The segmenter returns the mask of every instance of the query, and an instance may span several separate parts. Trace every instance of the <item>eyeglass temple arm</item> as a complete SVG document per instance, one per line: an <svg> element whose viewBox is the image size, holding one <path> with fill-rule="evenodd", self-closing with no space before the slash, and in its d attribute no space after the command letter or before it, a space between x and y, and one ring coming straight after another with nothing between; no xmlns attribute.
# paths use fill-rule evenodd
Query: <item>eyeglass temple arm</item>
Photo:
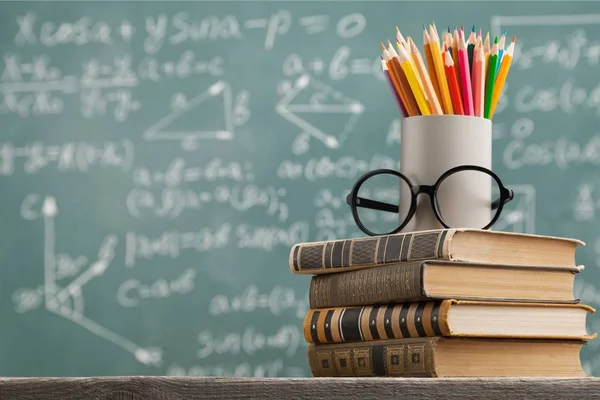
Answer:
<svg viewBox="0 0 600 400"><path fill-rule="evenodd" d="M497 198L499 199L494 200L491 205L492 210L496 210L500 206L501 198ZM504 201L505 203L513 199L514 195L514 193L510 188L508 191L508 195L505 199Z"/></svg>
<svg viewBox="0 0 600 400"><path fill-rule="evenodd" d="M356 203L357 207L359 207L377 210L395 213L399 213L398 212L399 207L395 205L387 203L377 201L363 198L357 196ZM347 204L351 205L351 199L352 197L350 193L346 197Z"/></svg>

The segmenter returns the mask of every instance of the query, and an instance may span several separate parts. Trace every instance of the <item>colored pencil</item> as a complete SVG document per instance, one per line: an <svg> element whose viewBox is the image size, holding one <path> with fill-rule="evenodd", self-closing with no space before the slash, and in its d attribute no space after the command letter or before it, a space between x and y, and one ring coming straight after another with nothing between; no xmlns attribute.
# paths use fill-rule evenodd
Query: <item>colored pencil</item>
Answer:
<svg viewBox="0 0 600 400"><path fill-rule="evenodd" d="M426 92L425 91L425 85L421 78L421 77L417 72L416 76L417 80L422 91L424 91L426 100L430 100ZM410 36L407 36L406 42L405 46L403 46L406 52L410 55L411 51L410 46L410 41L412 40ZM416 68L414 64L414 60L411 59L413 58L409 58L415 69L416 71ZM396 46L399 52L399 50L400 46L398 42L396 42Z"/></svg>
<svg viewBox="0 0 600 400"><path fill-rule="evenodd" d="M453 106L454 114L459 115L464 115L463 106L459 95L460 89L456 77L456 73L453 60L451 55L449 51L445 51L445 75L446 75Z"/></svg>
<svg viewBox="0 0 600 400"><path fill-rule="evenodd" d="M474 114L472 92L471 76L470 72L468 52L467 46L464 40L463 31L461 31L458 41L458 54L460 70L462 93L462 97L465 115L473 116Z"/></svg>
<svg viewBox="0 0 600 400"><path fill-rule="evenodd" d="M485 75L485 60L483 48L480 44L475 51L473 74L473 94L474 112L475 116L480 117L484 116Z"/></svg>
<svg viewBox="0 0 600 400"><path fill-rule="evenodd" d="M411 89L417 103L421 115L429 115L431 114L429 106L425 97L425 94L418 81L416 72L413 67L410 56L403 46L399 46L399 53L390 55L395 57L397 56L400 62L401 67L405 73ZM390 43L391 50L394 51L393 48Z"/></svg>
<svg viewBox="0 0 600 400"><path fill-rule="evenodd" d="M489 118L492 119L497 105L503 89L511 64L513 56L516 37L513 38L502 58L501 65L495 82L493 95L491 103L491 109L489 114Z"/></svg>
<svg viewBox="0 0 600 400"><path fill-rule="evenodd" d="M382 53L380 60L383 74L402 118L423 115L462 115L492 119L505 88L507 78L516 49L516 39L514 35L510 44L507 40L507 32L490 40L490 32L486 32L484 38L482 30L473 24L470 31L465 32L464 25L454 26L453 31L448 25L448 30L439 36L435 22L428 25L423 25L423 47L421 51L411 36L404 36L398 26L395 27L395 41L381 42Z"/></svg>
<svg viewBox="0 0 600 400"><path fill-rule="evenodd" d="M382 49L383 59L386 64L388 71L389 75L394 86L396 92L400 98L403 109L407 117L411 116L407 108L407 104L408 104L405 93L404 93L400 84L398 76L394 69L390 59L391 58L388 51L382 43Z"/></svg>
<svg viewBox="0 0 600 400"><path fill-rule="evenodd" d="M498 74L505 47L505 41L506 31L504 31L504 32L501 36L498 42L498 59L496 71L496 74Z"/></svg>
<svg viewBox="0 0 600 400"><path fill-rule="evenodd" d="M485 93L484 118L490 118L491 105L494 88L496 73L496 65L498 61L498 38L496 37L490 51L489 60L489 64L487 68L486 84Z"/></svg>
<svg viewBox="0 0 600 400"><path fill-rule="evenodd" d="M400 31L398 27L396 25L396 38L397 42L401 44L404 48L406 48L408 47L407 42L404 38Z"/></svg>
<svg viewBox="0 0 600 400"><path fill-rule="evenodd" d="M447 46L448 49L451 50L452 44L452 37L450 33L448 32L444 32L443 39L443 45Z"/></svg>
<svg viewBox="0 0 600 400"><path fill-rule="evenodd" d="M390 45L384 54L384 58L386 54L388 58L388 68L395 76L399 87L404 96L405 102L405 108L409 117L412 116L420 115L419 109L413 93L411 90L410 85L402 68L396 53L390 43ZM382 47L385 48L382 42Z"/></svg>
<svg viewBox="0 0 600 400"><path fill-rule="evenodd" d="M419 75L423 84L425 93L429 101L429 103L431 114L438 115L443 114L443 111L429 75L417 46L413 40L409 38L408 42L413 62L413 64Z"/></svg>
<svg viewBox="0 0 600 400"><path fill-rule="evenodd" d="M399 94L393 82L391 77L386 63L382 56L380 56L382 68L382 70L390 87L390 91L391 91L398 108L403 118L405 118L408 116L401 99Z"/></svg>
<svg viewBox="0 0 600 400"><path fill-rule="evenodd" d="M438 99L441 101L441 94L438 80L435 67L435 64L433 60L430 42L429 35L424 25L423 26L423 37L425 58L427 63L428 71L434 90Z"/></svg>
<svg viewBox="0 0 600 400"><path fill-rule="evenodd" d="M429 35L431 50L435 72L437 76L440 89L442 106L444 113L449 115L454 114L452 102L445 73L444 64L438 38L432 25L430 25L430 31Z"/></svg>
<svg viewBox="0 0 600 400"><path fill-rule="evenodd" d="M451 53L453 60L457 77L457 80L459 84L459 88L461 85L461 81L460 66L458 58L458 37L459 35L458 30L455 26L452 39L452 48Z"/></svg>
<svg viewBox="0 0 600 400"><path fill-rule="evenodd" d="M469 36L468 41L468 46L467 46L469 62L469 70L472 71L473 67L474 52L475 46L477 40L476 36L475 25L472 25L472 30Z"/></svg>
<svg viewBox="0 0 600 400"><path fill-rule="evenodd" d="M490 44L489 33L490 32L486 33L485 39L483 43L483 47L485 60L485 64L486 66L488 65L488 61L490 49Z"/></svg>

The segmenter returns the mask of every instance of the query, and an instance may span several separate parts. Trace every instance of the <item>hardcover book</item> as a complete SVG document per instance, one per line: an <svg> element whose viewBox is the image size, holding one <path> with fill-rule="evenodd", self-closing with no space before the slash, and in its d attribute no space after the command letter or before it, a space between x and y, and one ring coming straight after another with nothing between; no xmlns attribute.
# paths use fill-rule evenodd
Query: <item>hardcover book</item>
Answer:
<svg viewBox="0 0 600 400"><path fill-rule="evenodd" d="M581 268L548 267L471 263L436 260L421 261L399 262L375 268L360 269L341 273L316 275L311 278L309 290L309 303L311 308L340 307L422 301L444 299L503 301L519 301L578 303L573 294L575 276Z"/></svg>
<svg viewBox="0 0 600 400"><path fill-rule="evenodd" d="M365 268L400 262L437 259L453 261L462 261L498 264L575 267L575 251L578 246L584 246L583 242L574 239L519 233L469 229L442 229L363 238L301 243L292 246L289 256L289 267L294 274L325 274Z"/></svg>
<svg viewBox="0 0 600 400"><path fill-rule="evenodd" d="M591 306L576 304L508 303L473 301L443 300L445 301L396 304L376 306L342 307L309 310L304 319L303 330L305 340L309 343L334 343L441 336L452 337L478 337L589 340L595 338L597 334L589 335L586 329L586 314L596 312Z"/></svg>
<svg viewBox="0 0 600 400"><path fill-rule="evenodd" d="M459 338L433 337L429 338L399 339L329 344L309 344L307 352L309 363L313 376L318 377L506 377L584 377L585 373L582 367L579 355L582 347L586 342L578 341Z"/></svg>

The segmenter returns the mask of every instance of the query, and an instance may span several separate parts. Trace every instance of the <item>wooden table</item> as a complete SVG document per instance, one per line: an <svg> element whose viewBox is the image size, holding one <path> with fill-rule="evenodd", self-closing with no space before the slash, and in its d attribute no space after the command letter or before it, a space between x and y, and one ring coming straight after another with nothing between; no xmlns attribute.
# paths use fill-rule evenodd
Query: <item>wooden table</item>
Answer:
<svg viewBox="0 0 600 400"><path fill-rule="evenodd" d="M93 378L0 378L0 399L75 399L131 400L152 399L279 399L285 400L306 399L340 399L349 400L382 399L463 399L509 400L524 399L531 400L600 399L600 378L566 379L516 379L512 378L496 379L462 379L350 378L203 378L181 377L97 377Z"/></svg>

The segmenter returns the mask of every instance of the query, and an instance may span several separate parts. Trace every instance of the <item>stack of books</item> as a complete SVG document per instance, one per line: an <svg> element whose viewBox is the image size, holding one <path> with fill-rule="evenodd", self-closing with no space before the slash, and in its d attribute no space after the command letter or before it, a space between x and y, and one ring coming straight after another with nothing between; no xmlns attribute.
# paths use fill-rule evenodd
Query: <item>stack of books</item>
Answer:
<svg viewBox="0 0 600 400"><path fill-rule="evenodd" d="M295 244L290 251L289 266L294 274L312 274L309 293L310 309L304 319L304 335L308 344L308 361L314 377L360 377L383 376L428 377L585 377L580 358L580 348L597 335L586 333L586 316L595 309L579 302L573 295L575 276L584 268L575 264L575 251L583 242L573 239L527 234L467 229L444 229L371 237Z"/></svg>

